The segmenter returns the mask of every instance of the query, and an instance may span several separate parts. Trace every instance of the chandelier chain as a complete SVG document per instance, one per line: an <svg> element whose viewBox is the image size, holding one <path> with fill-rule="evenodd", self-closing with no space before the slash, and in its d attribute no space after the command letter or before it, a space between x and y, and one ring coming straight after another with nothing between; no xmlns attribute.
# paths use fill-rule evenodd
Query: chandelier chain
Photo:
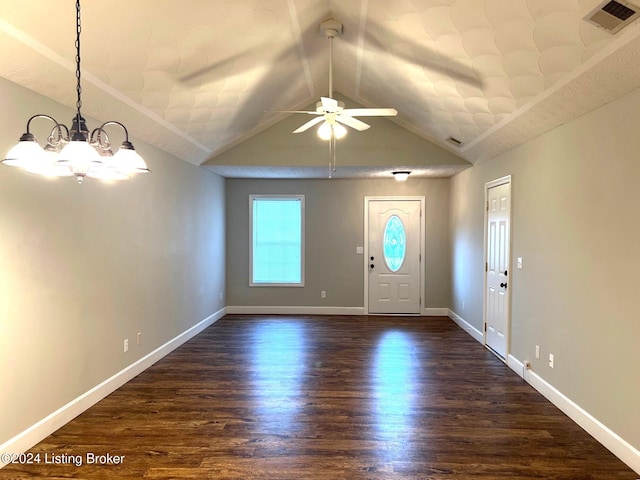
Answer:
<svg viewBox="0 0 640 480"><path fill-rule="evenodd" d="M76 89L77 93L77 100L76 104L77 110L77 116L79 121L81 115L80 112L82 104L81 95L82 91L81 84L81 73L80 64L81 60L80 53L80 37L81 31L80 8L80 0L76 0L76 39L75 43L76 51L76 73L77 85Z"/></svg>

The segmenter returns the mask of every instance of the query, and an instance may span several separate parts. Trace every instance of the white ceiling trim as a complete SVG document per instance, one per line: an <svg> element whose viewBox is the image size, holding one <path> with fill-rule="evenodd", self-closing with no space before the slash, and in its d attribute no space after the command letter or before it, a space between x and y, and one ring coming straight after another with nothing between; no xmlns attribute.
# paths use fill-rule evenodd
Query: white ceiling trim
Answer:
<svg viewBox="0 0 640 480"><path fill-rule="evenodd" d="M28 47L68 70L75 72L75 63L68 60L55 52L48 47L2 19L0 19L0 30L10 36L22 43Z"/></svg>
<svg viewBox="0 0 640 480"><path fill-rule="evenodd" d="M101 90L108 95L119 100L123 103L186 140L207 154L211 154L214 151L199 142L195 139L173 125L169 123L153 112L142 106L130 98L105 83L89 72L82 70L82 79ZM76 68L76 64L63 57L48 47L19 29L0 19L0 30L51 61L59 65L70 72L75 72Z"/></svg>
<svg viewBox="0 0 640 480"><path fill-rule="evenodd" d="M303 42L299 21L298 14L293 0L288 0L289 12L295 38L299 52L309 92L310 97L314 97L315 94L312 76Z"/></svg>
<svg viewBox="0 0 640 480"><path fill-rule="evenodd" d="M626 30L620 37L598 52L592 57L563 78L531 100L514 111L492 127L459 149L460 152L464 152L481 143L495 133L499 131L511 123L523 117L526 113L553 96L570 84L578 79L588 71L628 43L640 36L640 23L635 23Z"/></svg>

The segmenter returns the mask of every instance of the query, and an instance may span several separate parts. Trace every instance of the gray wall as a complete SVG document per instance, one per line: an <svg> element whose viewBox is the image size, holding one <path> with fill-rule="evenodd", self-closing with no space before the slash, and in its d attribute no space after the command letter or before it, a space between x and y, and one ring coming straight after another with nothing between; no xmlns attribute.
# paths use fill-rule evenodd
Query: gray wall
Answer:
<svg viewBox="0 0 640 480"><path fill-rule="evenodd" d="M225 306L219 295L224 289L224 181L220 177L176 159L133 138L133 142L154 173L111 185L88 179L80 186L72 178L48 180L0 165L0 440L1 444ZM0 151L3 156L17 141L31 115L45 112L67 123L74 112L0 78ZM51 124L34 122L36 137L45 138ZM130 352L123 354L123 339L130 339ZM143 345L136 346L136 333L143 331ZM92 128L99 122L87 119Z"/></svg>
<svg viewBox="0 0 640 480"><path fill-rule="evenodd" d="M511 278L512 310L512 334L510 352L521 361L530 360L536 373L636 448L640 448L640 347L640 321L638 317L638 286L640 231L640 91L636 91L494 159L475 166L455 176L451 184L453 266L452 309L479 330L482 326L483 292L483 259L484 183L508 174L513 175L513 225ZM524 269L515 269L516 257L523 257ZM555 369L547 364L549 352L555 355ZM541 360L535 359L535 345L541 345Z"/></svg>
<svg viewBox="0 0 640 480"><path fill-rule="evenodd" d="M430 179L410 178L406 183L400 183L392 180L268 180L228 179L226 186L227 222L227 306L288 306L363 307L364 297L364 259L362 254L356 254L356 247L364 245L364 196L411 196L418 195L426 197L426 280L425 291L426 307L445 308L450 304L449 223L449 179ZM304 194L306 215L305 287L249 287L249 194ZM327 292L326 300L320 297L321 289Z"/></svg>

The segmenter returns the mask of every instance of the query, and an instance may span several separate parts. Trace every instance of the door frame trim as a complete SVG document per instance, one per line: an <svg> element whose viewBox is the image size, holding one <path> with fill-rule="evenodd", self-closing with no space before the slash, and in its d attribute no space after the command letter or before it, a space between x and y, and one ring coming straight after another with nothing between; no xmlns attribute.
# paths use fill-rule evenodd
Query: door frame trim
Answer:
<svg viewBox="0 0 640 480"><path fill-rule="evenodd" d="M418 316L422 315L426 307L424 300L425 294L424 290L425 286L426 270L426 245L425 196L364 196L364 226L363 265L364 287L364 314L369 316L369 279L368 264L367 260L369 256L369 205L371 201L420 201L420 207L421 211L420 220L420 285L420 311L416 314L401 314L407 316Z"/></svg>
<svg viewBox="0 0 640 480"><path fill-rule="evenodd" d="M513 272L512 264L513 214L513 184L512 175L507 175L485 183L484 194L484 236L483 261L485 268L483 275L483 321L482 342L484 346L506 364L510 354L511 328L511 297ZM487 295L488 287L486 266L488 261L487 248L488 250L488 220L489 214L488 209L489 189L509 183L509 269L512 273L509 277L507 292L507 313L505 339L505 358L503 358L487 345Z"/></svg>

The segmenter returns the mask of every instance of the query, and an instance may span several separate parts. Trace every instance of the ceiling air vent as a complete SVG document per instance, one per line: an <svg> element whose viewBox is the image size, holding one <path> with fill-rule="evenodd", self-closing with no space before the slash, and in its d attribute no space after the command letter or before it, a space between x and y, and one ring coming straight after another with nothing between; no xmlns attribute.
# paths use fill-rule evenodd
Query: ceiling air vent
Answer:
<svg viewBox="0 0 640 480"><path fill-rule="evenodd" d="M456 138L452 137L448 137L447 140L450 143L458 147L462 147L464 144L464 143Z"/></svg>
<svg viewBox="0 0 640 480"><path fill-rule="evenodd" d="M624 0L605 0L587 15L584 19L588 22L612 34L616 33L634 21L639 16L640 8Z"/></svg>

